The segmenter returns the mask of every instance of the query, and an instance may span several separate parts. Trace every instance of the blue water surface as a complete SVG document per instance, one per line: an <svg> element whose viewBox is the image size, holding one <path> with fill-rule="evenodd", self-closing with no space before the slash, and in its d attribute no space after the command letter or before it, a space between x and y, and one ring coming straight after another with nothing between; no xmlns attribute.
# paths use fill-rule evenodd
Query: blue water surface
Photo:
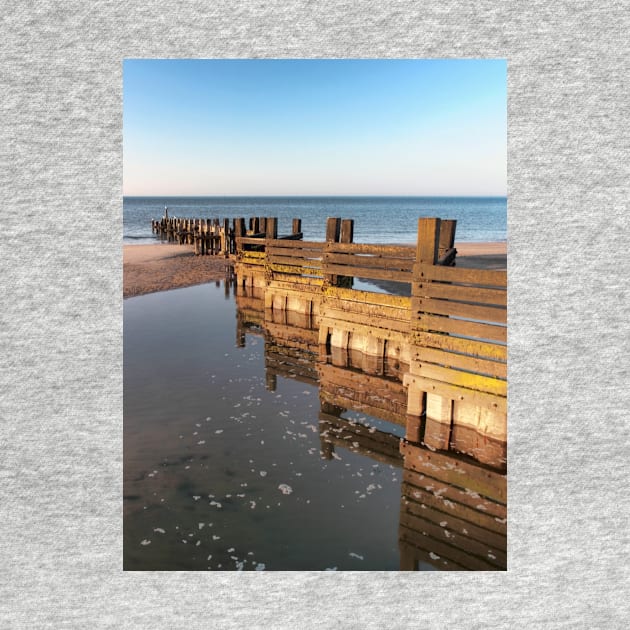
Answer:
<svg viewBox="0 0 630 630"><path fill-rule="evenodd" d="M166 206L170 216L197 218L226 218L258 216L279 218L279 234L291 233L292 218L300 218L305 240L324 240L326 220L330 216L354 219L354 242L409 244L416 242L417 218L427 216L457 220L456 240L460 242L506 241L507 237L507 197L123 197L123 235L125 244L154 242L156 237L151 234L151 220L162 218Z"/></svg>

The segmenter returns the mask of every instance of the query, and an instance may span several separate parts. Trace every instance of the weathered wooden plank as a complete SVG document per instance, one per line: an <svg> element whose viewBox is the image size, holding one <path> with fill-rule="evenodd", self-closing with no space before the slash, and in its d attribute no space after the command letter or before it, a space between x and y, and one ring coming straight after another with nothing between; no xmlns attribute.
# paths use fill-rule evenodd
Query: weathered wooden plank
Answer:
<svg viewBox="0 0 630 630"><path fill-rule="evenodd" d="M412 295L416 297L424 297L446 299L477 304L507 306L507 291L504 289L487 289L476 287L427 281L422 283L412 282Z"/></svg>
<svg viewBox="0 0 630 630"><path fill-rule="evenodd" d="M247 244L252 245L260 245L265 246L265 233L260 233L258 234L251 234L247 236L239 237L236 240L238 245L243 245Z"/></svg>
<svg viewBox="0 0 630 630"><path fill-rule="evenodd" d="M383 256L396 257L415 260L415 248L412 246L405 246L383 245L351 243L328 243L326 246L326 252L333 254L366 254L375 256L379 255Z"/></svg>
<svg viewBox="0 0 630 630"><path fill-rule="evenodd" d="M335 254L326 252L324 255L324 260L326 264L336 264L364 268L381 268L385 269L411 272L415 263L413 260L409 259L387 257L380 255L371 255Z"/></svg>
<svg viewBox="0 0 630 630"><path fill-rule="evenodd" d="M507 323L507 311L505 307L476 305L437 299L422 297L412 297L411 306L414 316L417 317L419 313L429 313L469 319L506 325Z"/></svg>
<svg viewBox="0 0 630 630"><path fill-rule="evenodd" d="M507 287L507 272L502 270L490 270L440 266L421 263L417 263L414 269L417 283L426 280L476 285L488 287Z"/></svg>
<svg viewBox="0 0 630 630"><path fill-rule="evenodd" d="M322 242L304 241L299 241L280 239L275 240L270 240L266 243L268 251L275 253L298 251L302 250L307 251L314 251L323 253L326 244Z"/></svg>
<svg viewBox="0 0 630 630"><path fill-rule="evenodd" d="M321 267L323 263L321 257L315 253L312 255L301 251L297 252L276 253L267 251L267 258L269 262L283 264L302 264L306 263L319 266Z"/></svg>
<svg viewBox="0 0 630 630"><path fill-rule="evenodd" d="M499 396L507 396L507 382L503 380L446 367L442 367L431 363L425 363L415 362L413 365L413 374L434 380L440 381L468 389L489 393Z"/></svg>
<svg viewBox="0 0 630 630"><path fill-rule="evenodd" d="M507 361L508 349L506 345L497 344L447 335L445 334L424 332L420 331L413 331L410 337L410 342L416 346L430 347L463 354L500 361Z"/></svg>
<svg viewBox="0 0 630 630"><path fill-rule="evenodd" d="M441 332L489 341L507 342L507 327L503 326L469 321L461 319L456 319L452 317L441 317L423 313L419 319L411 317L411 328L416 330L433 331Z"/></svg>
<svg viewBox="0 0 630 630"><path fill-rule="evenodd" d="M336 298L345 302L354 302L383 305L401 309L410 310L411 304L411 297L393 295L359 290L336 287L325 287L323 295L327 298L329 297Z"/></svg>
<svg viewBox="0 0 630 630"><path fill-rule="evenodd" d="M398 282L403 282L410 283L413 278L412 272L381 269L374 269L363 267L337 265L324 262L324 271L328 274L333 274L363 278L390 280Z"/></svg>
<svg viewBox="0 0 630 630"><path fill-rule="evenodd" d="M362 302L351 301L330 297L323 296L322 301L322 305L328 308L339 310L352 313L362 313L369 317L382 317L400 320L408 323L410 320L410 310L384 304L373 304Z"/></svg>
<svg viewBox="0 0 630 630"><path fill-rule="evenodd" d="M314 277L272 273L272 277L268 289L275 291L279 289L299 291L312 294L318 297L321 295L321 287L324 280L320 277Z"/></svg>
<svg viewBox="0 0 630 630"><path fill-rule="evenodd" d="M320 308L320 315L330 320L340 320L344 322L348 322L362 324L369 320L374 334L378 336L377 330L385 329L405 333L409 332L409 319L405 320L397 319L384 315L380 315L375 312L372 315L369 311L369 307L365 307L366 312L363 313L340 309L331 308L331 306L322 302ZM377 305L376 309L383 308Z"/></svg>
<svg viewBox="0 0 630 630"><path fill-rule="evenodd" d="M322 269L321 266L312 266L307 264L303 265L296 264L292 265L273 263L268 263L267 268L274 273L278 273L294 275L319 276L321 277L321 273Z"/></svg>
<svg viewBox="0 0 630 630"><path fill-rule="evenodd" d="M416 349L412 356L411 372L414 372L418 363L422 364L431 363L458 369L492 376L503 379L507 379L507 364L503 362L494 361L445 351L432 348L422 347Z"/></svg>
<svg viewBox="0 0 630 630"><path fill-rule="evenodd" d="M265 256L265 252L261 251L248 251L242 250L239 254L241 262L254 262L258 264L264 264Z"/></svg>
<svg viewBox="0 0 630 630"><path fill-rule="evenodd" d="M501 413L507 413L507 397L488 393L489 392L477 391L449 383L409 373L404 376L404 381L405 385L412 385L421 391L438 395L456 401L461 401L495 410Z"/></svg>

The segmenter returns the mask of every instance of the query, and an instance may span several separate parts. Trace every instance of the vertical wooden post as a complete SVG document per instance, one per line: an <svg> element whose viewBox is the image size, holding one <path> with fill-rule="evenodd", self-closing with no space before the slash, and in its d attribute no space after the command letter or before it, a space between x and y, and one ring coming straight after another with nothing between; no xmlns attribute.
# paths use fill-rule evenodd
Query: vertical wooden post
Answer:
<svg viewBox="0 0 630 630"><path fill-rule="evenodd" d="M440 226L441 222L439 218L420 218L418 221L418 228L416 258L416 262L421 263L435 265L438 258L439 244Z"/></svg>
<svg viewBox="0 0 630 630"><path fill-rule="evenodd" d="M265 231L267 239L277 239L278 234L278 230L277 226L278 224L278 220L275 216L274 218L266 218L266 226Z"/></svg>
<svg viewBox="0 0 630 630"><path fill-rule="evenodd" d="M324 285L335 286L337 279L336 275L326 273L326 265L328 254L329 244L331 243L338 242L340 237L341 222L341 218L328 217L326 225L326 241L327 245L324 251L323 269L324 275Z"/></svg>
<svg viewBox="0 0 630 630"><path fill-rule="evenodd" d="M354 220L350 219L343 219L341 222L339 243L353 243ZM353 284L353 277L349 276L338 276L335 284L340 287L347 288L352 288Z"/></svg>
<svg viewBox="0 0 630 630"><path fill-rule="evenodd" d="M234 251L235 255L239 254L238 248L239 244L238 244L237 240L246 235L246 231L245 227L246 225L245 218L234 218L234 238L235 236L234 245Z"/></svg>
<svg viewBox="0 0 630 630"><path fill-rule="evenodd" d="M340 236L339 242L344 243L352 243L353 241L354 219L345 219L341 221Z"/></svg>
<svg viewBox="0 0 630 630"><path fill-rule="evenodd" d="M301 225L302 221L298 218L294 218L292 222L292 234L299 234L301 231Z"/></svg>
<svg viewBox="0 0 630 630"><path fill-rule="evenodd" d="M241 237L245 235L246 231L245 227L246 223L244 218L235 218L233 222L234 224L234 231L236 237Z"/></svg>
<svg viewBox="0 0 630 630"><path fill-rule="evenodd" d="M222 238L222 246L224 257L228 257L230 253L229 225L229 219L225 217L223 221Z"/></svg>
<svg viewBox="0 0 630 630"><path fill-rule="evenodd" d="M326 242L339 242L340 234L341 219L337 218L329 217L326 224Z"/></svg>

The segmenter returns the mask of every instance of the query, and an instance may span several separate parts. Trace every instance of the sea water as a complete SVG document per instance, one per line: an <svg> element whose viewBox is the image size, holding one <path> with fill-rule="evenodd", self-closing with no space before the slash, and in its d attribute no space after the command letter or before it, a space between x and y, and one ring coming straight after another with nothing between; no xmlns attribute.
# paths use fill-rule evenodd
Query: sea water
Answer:
<svg viewBox="0 0 630 630"><path fill-rule="evenodd" d="M123 237L126 244L154 243L157 237L151 234L151 219L161 219L167 206L170 217L202 218L277 217L279 234L291 233L292 218L300 218L305 240L323 241L325 237L326 217L354 218L354 241L360 243L410 244L416 242L417 218L426 216L457 220L456 240L460 242L478 242L505 241L507 237L507 197L123 197Z"/></svg>

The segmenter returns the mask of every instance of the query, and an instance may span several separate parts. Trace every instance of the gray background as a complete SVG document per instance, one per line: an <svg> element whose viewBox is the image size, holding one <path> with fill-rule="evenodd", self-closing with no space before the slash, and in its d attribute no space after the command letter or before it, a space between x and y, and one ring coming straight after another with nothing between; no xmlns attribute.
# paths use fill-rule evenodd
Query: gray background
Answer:
<svg viewBox="0 0 630 630"><path fill-rule="evenodd" d="M525 9L514 3L310 2L43 2L2 3L0 180L2 184L2 282L0 384L2 515L0 522L0 627L49 627L342 627L346 628L625 627L628 615L628 496L626 484L628 444L628 258L626 252L629 168L628 2L532 2ZM122 419L122 128L122 59L126 57L503 57L509 60L509 276L510 374L509 572L493 574L304 573L284 574L123 573L121 569Z"/></svg>

